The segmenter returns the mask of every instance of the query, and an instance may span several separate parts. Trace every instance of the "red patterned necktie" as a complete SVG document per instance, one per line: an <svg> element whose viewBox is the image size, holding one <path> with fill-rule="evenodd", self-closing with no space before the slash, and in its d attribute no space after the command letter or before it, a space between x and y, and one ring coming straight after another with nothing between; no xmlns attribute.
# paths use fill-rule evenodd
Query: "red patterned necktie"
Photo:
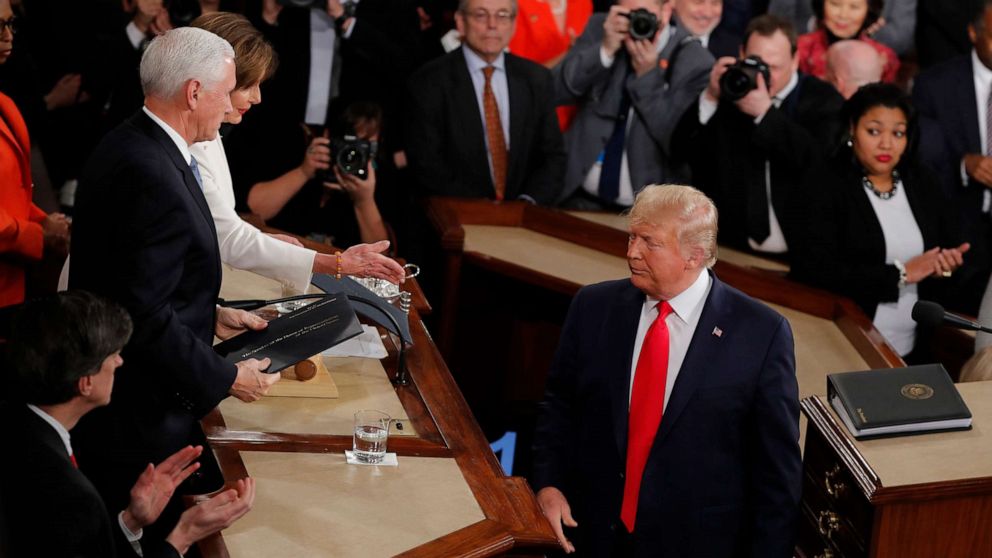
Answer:
<svg viewBox="0 0 992 558"><path fill-rule="evenodd" d="M627 449L625 479L621 518L628 531L633 534L643 471L663 414L669 353L669 332L665 319L673 311L668 301L657 304L659 314L646 333L637 362L629 408Z"/></svg>
<svg viewBox="0 0 992 558"><path fill-rule="evenodd" d="M70 460L75 469L79 469L78 464L74 454L70 454Z"/></svg>
<svg viewBox="0 0 992 558"><path fill-rule="evenodd" d="M503 200L505 194L508 159L508 154L498 106L491 85L491 80L495 67L486 65L483 69L485 80L483 96L483 103L485 115L485 123L490 155L492 161L496 199Z"/></svg>

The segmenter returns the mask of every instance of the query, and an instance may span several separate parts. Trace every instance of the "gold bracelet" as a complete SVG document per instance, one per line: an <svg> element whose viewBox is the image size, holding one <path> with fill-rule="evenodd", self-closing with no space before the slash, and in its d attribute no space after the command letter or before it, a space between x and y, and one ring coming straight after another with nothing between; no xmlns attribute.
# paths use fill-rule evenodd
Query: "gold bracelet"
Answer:
<svg viewBox="0 0 992 558"><path fill-rule="evenodd" d="M339 251L335 252L336 262L336 270L335 277L338 281L342 279L342 253Z"/></svg>

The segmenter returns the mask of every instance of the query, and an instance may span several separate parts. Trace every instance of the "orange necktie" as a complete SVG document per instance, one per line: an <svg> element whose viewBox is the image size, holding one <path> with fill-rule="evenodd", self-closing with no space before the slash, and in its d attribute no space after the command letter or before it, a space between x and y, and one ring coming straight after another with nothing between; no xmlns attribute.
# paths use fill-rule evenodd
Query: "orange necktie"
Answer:
<svg viewBox="0 0 992 558"><path fill-rule="evenodd" d="M645 336L638 359L630 401L625 479L621 518L628 531L633 534L643 471L662 418L666 386L669 351L669 331L665 320L673 308L665 301L658 304L659 315L649 328Z"/></svg>
<svg viewBox="0 0 992 558"><path fill-rule="evenodd" d="M495 193L497 200L503 200L505 195L508 159L508 154L498 106L491 85L491 79L495 68L487 65L483 70L485 81L483 96L483 103L485 115L485 123L489 149L493 168Z"/></svg>

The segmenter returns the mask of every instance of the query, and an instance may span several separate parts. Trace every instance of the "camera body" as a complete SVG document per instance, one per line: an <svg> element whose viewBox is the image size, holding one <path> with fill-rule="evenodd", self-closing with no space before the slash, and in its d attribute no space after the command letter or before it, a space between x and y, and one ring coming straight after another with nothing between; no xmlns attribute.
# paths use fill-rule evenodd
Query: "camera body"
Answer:
<svg viewBox="0 0 992 558"><path fill-rule="evenodd" d="M656 34L659 28L659 22L657 16L653 13L643 8L638 8L622 15L630 20L629 34L632 39L653 41Z"/></svg>
<svg viewBox="0 0 992 558"><path fill-rule="evenodd" d="M757 88L757 76L762 74L767 88L771 86L769 66L758 56L753 55L738 60L727 68L726 72L720 77L720 94L722 100L731 101L736 101L744 97L751 91Z"/></svg>
<svg viewBox="0 0 992 558"><path fill-rule="evenodd" d="M330 142L331 160L343 173L350 174L364 180L368 175L367 169L370 161L376 156L376 149L371 141L360 139L353 135L343 135L345 136L332 138Z"/></svg>

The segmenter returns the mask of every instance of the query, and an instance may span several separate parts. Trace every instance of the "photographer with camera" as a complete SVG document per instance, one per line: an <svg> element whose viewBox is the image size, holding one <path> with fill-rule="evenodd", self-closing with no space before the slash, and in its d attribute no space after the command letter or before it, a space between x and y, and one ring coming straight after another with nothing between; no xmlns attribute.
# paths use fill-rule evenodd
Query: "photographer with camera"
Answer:
<svg viewBox="0 0 992 558"><path fill-rule="evenodd" d="M293 130L274 131L273 135L295 144L303 151L301 162L295 166L288 160L289 154L255 162L249 169L232 170L240 179L243 200L247 207L273 227L303 236L326 241L340 248L392 239L380 213L376 194L377 180L375 167L378 142L383 117L381 108L372 102L357 102L349 105L338 119L316 135L313 127L297 127Z"/></svg>
<svg viewBox="0 0 992 558"><path fill-rule="evenodd" d="M827 150L834 146L841 131L839 113L843 100L829 84L799 73L795 32L790 23L776 16L763 15L748 24L740 59L720 58L713 67L707 88L683 115L673 142L678 155L689 162L693 172L693 184L712 197L720 210L719 237L721 243L735 248L771 254L787 254L797 229L800 204L805 203L801 191L803 171L814 165Z"/></svg>
<svg viewBox="0 0 992 558"><path fill-rule="evenodd" d="M607 14L593 14L582 34L561 64L554 69L557 103L577 104L580 108L564 139L568 155L564 189L559 201L565 207L594 210L616 210L630 206L636 193L647 184L687 181L687 170L674 164L670 153L672 133L681 115L705 87L708 72L714 60L707 50L684 29L668 25L673 7L673 0L619 0Z"/></svg>

